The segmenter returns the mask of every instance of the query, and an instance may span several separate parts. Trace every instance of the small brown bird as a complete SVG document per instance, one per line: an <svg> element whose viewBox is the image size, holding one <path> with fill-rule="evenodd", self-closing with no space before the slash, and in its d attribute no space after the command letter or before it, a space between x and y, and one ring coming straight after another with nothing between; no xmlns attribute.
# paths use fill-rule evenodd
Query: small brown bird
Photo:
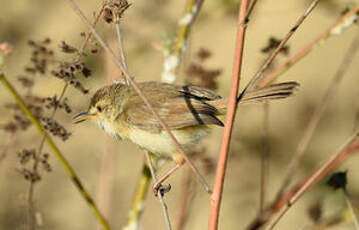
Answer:
<svg viewBox="0 0 359 230"><path fill-rule="evenodd" d="M92 98L88 110L79 114L74 117L74 122L77 123L87 120L93 120L103 129L110 134L120 140L122 139L129 140L146 150L159 155L171 156L176 163L177 169L185 162L184 158L177 150L176 146L148 108L141 98L133 88L124 84L119 83L103 87L96 92ZM174 135L185 151L193 150L201 139L208 135L212 125L223 126L222 120L225 114L228 101L211 91L206 89L194 86L179 86L167 83L153 82L143 82L137 84L141 90L148 99L155 110L167 125ZM244 103L259 102L268 100L285 98L293 94L294 89L299 85L295 82L287 82L283 83L275 84L263 88L244 92L238 99L238 103Z"/></svg>

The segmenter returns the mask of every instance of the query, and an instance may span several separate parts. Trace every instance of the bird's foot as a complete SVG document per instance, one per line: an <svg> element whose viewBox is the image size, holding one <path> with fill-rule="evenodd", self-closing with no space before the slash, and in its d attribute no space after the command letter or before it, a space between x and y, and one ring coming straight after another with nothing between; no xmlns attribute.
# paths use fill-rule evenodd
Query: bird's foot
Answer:
<svg viewBox="0 0 359 230"><path fill-rule="evenodd" d="M159 192L162 197L163 197L165 193L167 193L171 190L171 186L170 184L166 185L162 185L161 183L155 183L153 187L153 191L155 195L155 196L159 196L158 195Z"/></svg>

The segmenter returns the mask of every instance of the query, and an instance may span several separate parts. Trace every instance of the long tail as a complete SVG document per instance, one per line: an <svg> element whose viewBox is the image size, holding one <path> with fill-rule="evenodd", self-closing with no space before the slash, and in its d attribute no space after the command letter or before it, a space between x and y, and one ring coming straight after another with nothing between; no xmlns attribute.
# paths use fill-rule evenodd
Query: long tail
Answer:
<svg viewBox="0 0 359 230"><path fill-rule="evenodd" d="M263 88L251 90L249 91L245 90L241 93L237 99L237 103L252 103L263 102L269 100L282 99L291 96L299 85L299 83L292 81L293 82L288 82L273 84ZM212 105L221 113L225 113L228 101L227 99L220 99L222 100L217 100L209 102Z"/></svg>
<svg viewBox="0 0 359 230"><path fill-rule="evenodd" d="M252 103L265 101L267 100L282 99L292 95L297 87L299 86L299 83L293 81L291 82L287 82L275 84L270 85L266 87L249 91L244 90L241 94L237 99L237 103Z"/></svg>

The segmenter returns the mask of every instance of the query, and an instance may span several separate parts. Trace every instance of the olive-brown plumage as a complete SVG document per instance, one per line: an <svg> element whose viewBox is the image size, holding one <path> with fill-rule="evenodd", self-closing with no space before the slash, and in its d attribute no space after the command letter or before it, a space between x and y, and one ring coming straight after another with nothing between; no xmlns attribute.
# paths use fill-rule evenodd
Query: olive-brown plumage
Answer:
<svg viewBox="0 0 359 230"><path fill-rule="evenodd" d="M89 119L93 120L106 131L118 139L126 139L151 152L169 156L172 156L177 163L182 164L184 160L177 152L175 145L164 130L138 94L132 87L118 83L101 88L96 92L92 98L88 111L81 113L74 118L76 123ZM223 126L222 119L226 112L227 100L209 90L193 86L179 86L171 84L156 82L143 82L138 84L140 89L148 99L155 110L166 123L178 141L185 150L191 150L201 139L207 135L211 126L214 125ZM286 98L291 95L299 83L294 82L287 82L272 85L261 89L246 92L238 103L257 102L266 100Z"/></svg>

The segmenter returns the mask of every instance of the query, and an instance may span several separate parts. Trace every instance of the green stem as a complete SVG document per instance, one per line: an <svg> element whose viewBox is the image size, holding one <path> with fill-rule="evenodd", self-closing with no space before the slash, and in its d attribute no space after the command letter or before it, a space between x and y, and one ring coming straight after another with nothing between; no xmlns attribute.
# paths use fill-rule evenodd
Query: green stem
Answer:
<svg viewBox="0 0 359 230"><path fill-rule="evenodd" d="M126 225L124 226L123 230L138 229L139 229L140 221L142 214L144 210L144 203L146 199L147 192L150 184L151 179L151 175L150 170L147 164L145 163L144 163L141 174L141 176L138 182L135 194L130 211L129 212ZM154 163L156 166L156 159Z"/></svg>
<svg viewBox="0 0 359 230"><path fill-rule="evenodd" d="M14 98L16 102L21 109L35 126L41 134L45 137L45 141L54 152L56 156L75 185L83 197L94 212L96 217L100 221L105 230L111 230L109 225L102 215L91 197L85 189L80 180L70 165L56 145L50 136L46 134L46 132L41 125L37 120L32 113L27 107L24 102L15 89L6 78L5 74L0 70L0 80L8 90Z"/></svg>

